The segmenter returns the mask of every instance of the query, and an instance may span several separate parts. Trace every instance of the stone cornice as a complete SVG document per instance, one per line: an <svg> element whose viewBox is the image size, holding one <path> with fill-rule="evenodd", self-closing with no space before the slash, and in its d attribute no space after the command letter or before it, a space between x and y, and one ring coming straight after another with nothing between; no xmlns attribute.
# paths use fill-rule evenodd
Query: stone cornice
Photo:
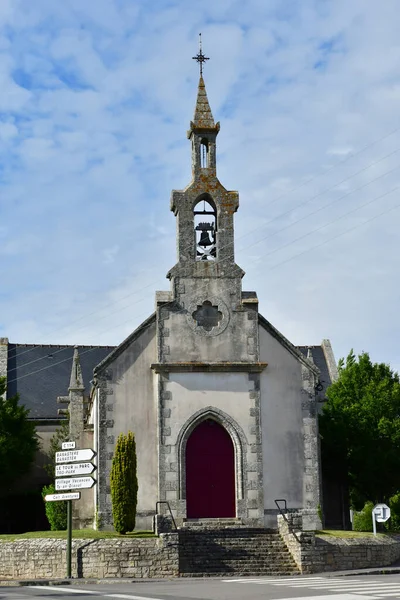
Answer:
<svg viewBox="0 0 400 600"><path fill-rule="evenodd" d="M267 367L267 363L223 362L214 363L206 362L181 362L177 363L155 363L151 364L151 369L158 373L181 372L237 372L258 373L263 371Z"/></svg>

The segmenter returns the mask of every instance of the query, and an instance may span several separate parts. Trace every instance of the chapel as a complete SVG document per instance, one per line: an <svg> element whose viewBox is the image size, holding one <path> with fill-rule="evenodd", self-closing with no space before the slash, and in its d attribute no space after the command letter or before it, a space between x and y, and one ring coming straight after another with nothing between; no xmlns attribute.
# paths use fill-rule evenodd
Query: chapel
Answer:
<svg viewBox="0 0 400 600"><path fill-rule="evenodd" d="M69 402L71 440L76 440L78 447L92 447L96 453L96 486L82 492L82 499L75 503L75 527L94 526L109 529L113 528L110 483L110 472L116 441L120 433L134 432L136 441L139 489L136 528L151 529L155 512L170 509L178 526L201 522L236 523L243 526L276 528L278 511L276 500L285 499L289 508L302 514L304 529L321 529L322 488L317 414L327 387L338 376L330 341L325 339L320 346L295 346L258 312L257 292L242 290L244 272L235 260L234 218L239 206L239 192L227 190L217 177L217 140L221 124L214 120L201 71L194 114L187 134L192 160L192 179L184 190L172 190L170 208L176 217L177 261L168 272L169 290L156 292L154 313L117 347L95 348L92 354L84 348L69 348L66 366L71 374L68 382L63 370L63 391L51 378L51 365L42 375L42 403L44 384L52 396L53 419L57 393L60 401ZM17 374L24 368L21 347L11 344L13 394L18 390L24 403L23 379L19 387ZM31 386L26 402L34 403Z"/></svg>
<svg viewBox="0 0 400 600"><path fill-rule="evenodd" d="M109 476L116 439L121 432L133 431L136 436L139 486L137 528L150 528L157 501L168 502L177 523L187 523L191 520L234 519L246 526L276 526L276 499L286 499L288 506L302 512L308 529L321 527L318 511L321 500L317 407L320 373L310 350L305 354L286 339L258 312L257 292L242 290L243 271L235 261L234 216L239 206L239 192L227 190L217 177L217 139L221 124L214 120L201 73L198 88L194 116L187 134L192 155L192 179L185 189L172 191L170 207L177 219L177 261L167 274L171 289L155 293L155 313L95 367L87 424L93 424L98 466L98 478L94 502L103 527L113 526ZM330 353L330 342L325 342L324 351Z"/></svg>

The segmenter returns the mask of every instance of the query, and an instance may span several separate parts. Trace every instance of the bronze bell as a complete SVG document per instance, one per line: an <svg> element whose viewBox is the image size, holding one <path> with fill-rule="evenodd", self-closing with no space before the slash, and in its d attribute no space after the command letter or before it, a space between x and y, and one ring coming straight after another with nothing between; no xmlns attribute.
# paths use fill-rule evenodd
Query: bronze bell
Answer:
<svg viewBox="0 0 400 600"><path fill-rule="evenodd" d="M213 243L210 238L209 235L208 231L201 231L200 241L199 241L198 245L204 247L211 246Z"/></svg>

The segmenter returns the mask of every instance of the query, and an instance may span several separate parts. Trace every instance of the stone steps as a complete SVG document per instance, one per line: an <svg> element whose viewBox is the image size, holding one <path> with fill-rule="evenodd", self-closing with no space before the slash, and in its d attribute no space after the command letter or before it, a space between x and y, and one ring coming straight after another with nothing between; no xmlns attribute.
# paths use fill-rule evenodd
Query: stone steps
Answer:
<svg viewBox="0 0 400 600"><path fill-rule="evenodd" d="M238 528L210 529L203 530L189 528L179 530L180 575L185 577L249 575L297 575L299 571L291 555L279 534L264 529Z"/></svg>

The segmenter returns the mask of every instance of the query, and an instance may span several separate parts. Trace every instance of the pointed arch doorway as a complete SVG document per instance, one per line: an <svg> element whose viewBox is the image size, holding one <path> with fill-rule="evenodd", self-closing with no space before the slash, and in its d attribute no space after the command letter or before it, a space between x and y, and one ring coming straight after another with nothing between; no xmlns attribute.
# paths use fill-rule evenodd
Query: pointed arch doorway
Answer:
<svg viewBox="0 0 400 600"><path fill-rule="evenodd" d="M231 518L236 516L235 495L235 460L234 449L231 437L224 427L212 419L208 419L201 422L192 432L186 443L186 486L187 518Z"/></svg>

